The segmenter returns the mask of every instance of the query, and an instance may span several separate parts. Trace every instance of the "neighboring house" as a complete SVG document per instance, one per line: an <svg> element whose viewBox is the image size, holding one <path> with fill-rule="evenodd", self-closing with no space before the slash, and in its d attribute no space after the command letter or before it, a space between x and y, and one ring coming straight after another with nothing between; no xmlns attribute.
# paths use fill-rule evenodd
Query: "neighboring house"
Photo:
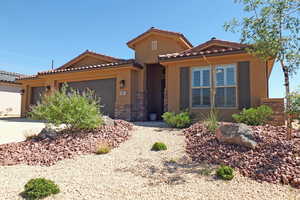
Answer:
<svg viewBox="0 0 300 200"><path fill-rule="evenodd" d="M239 112L243 109L260 105L263 99L268 98L268 81L274 63L272 60L265 62L248 54L245 49L247 46L239 43L220 40L214 38L204 43L194 47L183 34L152 28L132 40L126 44L135 52L135 58L127 60L103 55L89 51L86 51L57 69L41 72L36 75L19 79L25 92L22 99L22 115L26 113L31 105L39 101L40 95L43 91L59 88L62 83L66 83L73 88L82 89L87 87L94 90L101 100L104 107L102 111L112 117L128 120L146 120L149 113L157 113L159 117L164 111L172 111L176 112L187 109L197 116L201 117L208 113L214 98L216 107L223 120L231 120L231 114Z"/></svg>
<svg viewBox="0 0 300 200"><path fill-rule="evenodd" d="M21 84L15 82L16 78L23 76L23 75L17 73L9 72L4 71L0 70L0 117L4 117L2 116L9 117L7 116L15 117L20 116L21 112Z"/></svg>

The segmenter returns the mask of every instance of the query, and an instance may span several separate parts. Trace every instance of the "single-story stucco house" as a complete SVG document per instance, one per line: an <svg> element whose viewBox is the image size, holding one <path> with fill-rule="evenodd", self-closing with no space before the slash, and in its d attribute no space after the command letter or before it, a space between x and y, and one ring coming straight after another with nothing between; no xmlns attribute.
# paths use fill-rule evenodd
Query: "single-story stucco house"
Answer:
<svg viewBox="0 0 300 200"><path fill-rule="evenodd" d="M150 29L126 43L134 51L135 55L134 59L122 59L104 55L87 50L57 69L41 72L29 77L23 77L18 80L24 90L22 98L22 114L25 115L31 105L39 101L40 95L43 91L56 89L66 82L71 87L79 89L88 88L94 90L101 99L103 106L102 111L112 117L128 120L147 120L149 113L155 113L159 116L166 111L178 112L187 109L195 115L200 117L208 113L214 98L216 107L223 120L231 120L231 115L240 111L244 108L254 107L271 101L268 97L268 80L274 64L274 60L263 61L247 53L245 49L246 45L240 43L225 41L214 38L204 43L194 47L183 34L154 28Z"/></svg>
<svg viewBox="0 0 300 200"><path fill-rule="evenodd" d="M25 75L16 73L0 70L0 117L16 117L20 116L21 112L21 85L20 83L16 83L15 79Z"/></svg>

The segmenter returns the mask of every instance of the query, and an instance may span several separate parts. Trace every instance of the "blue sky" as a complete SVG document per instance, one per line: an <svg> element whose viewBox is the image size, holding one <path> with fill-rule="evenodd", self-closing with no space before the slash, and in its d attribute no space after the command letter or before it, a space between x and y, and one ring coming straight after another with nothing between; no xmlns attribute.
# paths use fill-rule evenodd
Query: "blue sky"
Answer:
<svg viewBox="0 0 300 200"><path fill-rule="evenodd" d="M187 4L180 0L153 0L149 1L141 0L112 0L108 1L100 0L53 0L49 1L31 0L11 0L0 2L0 70L4 70L28 74L35 74L36 72L50 69L52 58L56 67L63 64L87 49L100 53L117 57L126 58L134 57L133 51L126 46L126 42L153 26L159 28L174 31L181 32L190 40L193 45L197 45L208 40L212 37L226 40L239 41L239 35L225 32L223 28L223 23L234 17L242 17L243 13L240 5L234 4L233 0L189 0ZM280 97L284 96L283 77L280 67L277 63L270 78L270 97ZM300 83L300 72L291 79L291 88L295 90Z"/></svg>

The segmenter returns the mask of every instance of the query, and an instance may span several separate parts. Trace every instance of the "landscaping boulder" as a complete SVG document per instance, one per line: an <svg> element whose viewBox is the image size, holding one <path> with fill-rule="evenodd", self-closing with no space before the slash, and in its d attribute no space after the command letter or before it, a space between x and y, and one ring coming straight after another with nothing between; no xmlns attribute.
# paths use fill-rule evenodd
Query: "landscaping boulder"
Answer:
<svg viewBox="0 0 300 200"><path fill-rule="evenodd" d="M54 129L49 127L44 127L46 128L43 128L41 132L38 135L39 138L43 140L48 138L49 139L56 139L58 135L57 130Z"/></svg>
<svg viewBox="0 0 300 200"><path fill-rule="evenodd" d="M221 124L221 126L217 129L216 134L217 139L221 142L224 142L230 144L235 144L248 147L254 149L257 145L253 138L253 133L251 129L246 125L241 123L224 123L226 124Z"/></svg>
<svg viewBox="0 0 300 200"><path fill-rule="evenodd" d="M112 119L108 116L103 116L102 118L105 125L108 126L114 126L115 124L113 119Z"/></svg>

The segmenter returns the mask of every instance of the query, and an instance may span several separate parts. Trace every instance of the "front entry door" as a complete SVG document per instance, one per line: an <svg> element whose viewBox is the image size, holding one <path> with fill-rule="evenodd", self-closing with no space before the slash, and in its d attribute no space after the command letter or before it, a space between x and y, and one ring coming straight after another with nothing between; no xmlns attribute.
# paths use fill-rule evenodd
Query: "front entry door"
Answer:
<svg viewBox="0 0 300 200"><path fill-rule="evenodd" d="M148 113L156 113L157 115L157 119L160 120L163 113L164 98L165 82L164 66L157 64L150 64L152 65L147 65L147 79L148 105L147 110L148 108Z"/></svg>

